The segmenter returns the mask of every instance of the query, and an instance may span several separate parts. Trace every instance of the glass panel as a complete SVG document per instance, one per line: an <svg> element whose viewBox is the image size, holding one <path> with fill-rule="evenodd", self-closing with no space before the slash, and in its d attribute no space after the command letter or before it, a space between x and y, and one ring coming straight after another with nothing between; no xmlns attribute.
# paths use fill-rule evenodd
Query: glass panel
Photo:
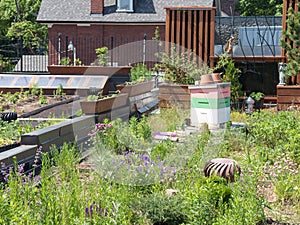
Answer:
<svg viewBox="0 0 300 225"><path fill-rule="evenodd" d="M68 77L64 78L60 77L61 78L57 77L56 77L51 86L59 86L61 84L63 87L66 86L67 83L69 79Z"/></svg>
<svg viewBox="0 0 300 225"><path fill-rule="evenodd" d="M71 82L69 86L67 87L78 87L83 85L85 79L80 77L73 77Z"/></svg>
<svg viewBox="0 0 300 225"><path fill-rule="evenodd" d="M106 79L98 77L93 78L95 77L91 78L90 78L87 86L90 87L98 87L103 88L106 82Z"/></svg>
<svg viewBox="0 0 300 225"><path fill-rule="evenodd" d="M28 86L30 82L32 79L31 75L30 77L28 76L21 76L23 77L18 77L18 78L15 84L17 86Z"/></svg>
<svg viewBox="0 0 300 225"><path fill-rule="evenodd" d="M132 3L131 1L133 0L118 0L118 10L131 11L132 9Z"/></svg>
<svg viewBox="0 0 300 225"><path fill-rule="evenodd" d="M13 81L15 77L11 76L12 77L6 76L0 76L0 86L4 87L7 86L12 86L12 81Z"/></svg>
<svg viewBox="0 0 300 225"><path fill-rule="evenodd" d="M39 86L49 86L49 81L53 78L51 77L46 77L42 76L44 77L39 77L37 82Z"/></svg>

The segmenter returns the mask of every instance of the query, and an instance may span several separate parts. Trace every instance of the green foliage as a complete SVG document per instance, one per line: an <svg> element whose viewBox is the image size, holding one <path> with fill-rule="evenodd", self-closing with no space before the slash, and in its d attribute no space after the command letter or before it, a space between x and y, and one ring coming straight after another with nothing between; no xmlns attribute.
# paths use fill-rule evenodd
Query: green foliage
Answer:
<svg viewBox="0 0 300 225"><path fill-rule="evenodd" d="M183 198L179 195L170 196L164 193L152 193L154 194L149 194L138 199L134 202L132 207L136 210L138 210L145 214L152 224L163 225L178 225L182 224L185 220L186 216L185 216L183 211L184 207L183 202Z"/></svg>
<svg viewBox="0 0 300 225"><path fill-rule="evenodd" d="M81 58L76 58L75 61L75 65L78 66L83 66L84 65L80 59Z"/></svg>
<svg viewBox="0 0 300 225"><path fill-rule="evenodd" d="M231 146L215 156L237 159L242 169L243 174L235 183L229 183L223 178L216 176L204 177L202 161L207 159L207 151L219 152L215 145L209 150L206 145L218 139L211 139L216 132L192 133L183 142L175 143L168 141L153 141L149 136L148 117L139 122L136 118L127 123L107 120L102 124L98 124L97 133L103 135L103 140L92 133L91 145L99 151L95 161L93 156L80 165L81 151L75 145L65 144L59 149L51 148L51 154L41 153L42 166L40 175L33 178L22 173L22 165L17 165L9 171L1 165L1 174L6 173L6 182L0 183L0 224L111 224L138 225L181 224L192 225L207 224L216 225L227 224L231 225L240 224L267 224L268 217L280 224L299 224L300 179L299 174L299 151L299 111L281 112L276 113L263 110L247 116L248 135L236 128L227 128L230 132L219 138L221 142L227 141ZM116 166L115 177L127 175L124 179L130 179L134 174L140 183L122 183L121 180L112 179L112 166ZM125 155L117 154L111 150L110 146L115 147L113 141L125 146L130 146L130 150ZM160 180L149 180L155 172L161 173L170 167L175 167L172 174ZM151 161L151 151L156 154L164 156L164 161ZM176 190L175 194L170 196L165 193L167 189ZM92 166L91 170L80 168L86 164ZM276 199L270 202L269 197L275 195ZM143 142L141 146L133 142ZM131 163L141 163L131 167ZM143 140L149 141L148 146Z"/></svg>
<svg viewBox="0 0 300 225"><path fill-rule="evenodd" d="M19 40L22 36L23 42L23 47L31 50L32 52L36 48L47 45L46 41L47 29L47 25L42 25L36 22L36 17L40 7L41 0L24 0L20 1L10 0L0 1L0 10L1 14L0 21L0 38L8 38L13 41Z"/></svg>
<svg viewBox="0 0 300 225"><path fill-rule="evenodd" d="M300 31L300 13L298 10L296 13L292 7L288 9L288 13L286 23L287 25L286 30L283 31L283 38L282 38L280 43L283 49L287 50L287 54L288 62L284 72L285 77L286 76L295 76L300 73L300 35L299 37ZM298 3L298 7L300 8L300 3Z"/></svg>
<svg viewBox="0 0 300 225"><path fill-rule="evenodd" d="M158 160L156 159L164 160L173 150L174 152L174 143L168 139L162 141L156 145L151 149L151 158L154 160Z"/></svg>
<svg viewBox="0 0 300 225"><path fill-rule="evenodd" d="M240 11L242 16L267 16L282 15L282 8L283 0L239 0L237 3L237 10L239 10Z"/></svg>
<svg viewBox="0 0 300 225"><path fill-rule="evenodd" d="M206 74L212 72L212 71L207 65L203 64L197 63L197 59L192 52L185 51L179 52L179 50L174 47L172 47L169 53L163 52L156 54L160 59L161 63L156 65L156 70L164 70L165 73L164 78L169 81L179 84L194 84L196 80L201 80L201 75Z"/></svg>
<svg viewBox="0 0 300 225"><path fill-rule="evenodd" d="M233 59L228 56L224 54L219 57L219 58L214 70L222 73L222 80L225 82L230 82L231 84L230 88L231 95L231 99L234 101L238 99L242 94L242 86L239 80L241 73L240 69L236 68Z"/></svg>
<svg viewBox="0 0 300 225"><path fill-rule="evenodd" d="M61 58L60 63L61 65L66 66L70 66L71 65L71 61L70 58L66 57L62 57L64 58Z"/></svg>
<svg viewBox="0 0 300 225"><path fill-rule="evenodd" d="M34 96L39 96L43 94L43 92L42 88L39 88L37 83L34 83L29 89L29 93Z"/></svg>
<svg viewBox="0 0 300 225"><path fill-rule="evenodd" d="M226 204L228 204L231 194L232 190L226 183L225 179L217 177L212 177L210 178L201 178L197 180L193 186L184 190L184 204L185 206L184 211L187 218L187 224L195 225L198 224L214 224L214 223L218 217L218 214L222 214L222 211Z"/></svg>
<svg viewBox="0 0 300 225"><path fill-rule="evenodd" d="M185 120L189 115L189 111L179 106L175 105L174 107L168 108L160 108L160 114L149 117L149 121L151 125L152 129L153 132L168 131L172 132L176 130L178 127L182 127L186 124Z"/></svg>
<svg viewBox="0 0 300 225"><path fill-rule="evenodd" d="M108 47L104 46L100 48L96 48L95 51L97 55L98 59L99 65L104 66L106 66L108 62L109 58L108 53Z"/></svg>
<svg viewBox="0 0 300 225"><path fill-rule="evenodd" d="M274 163L266 162L263 167L264 172L264 176L262 178L264 182L272 181L274 185L274 190L279 200L283 203L286 201L292 201L300 198L299 190L300 178L298 175L299 173L299 165L296 163L284 153L282 153L276 157Z"/></svg>
<svg viewBox="0 0 300 225"><path fill-rule="evenodd" d="M152 74L151 70L148 70L146 65L142 64L143 63L139 63L137 64L131 68L130 72L130 76L131 82L141 82L146 81L151 79L152 75Z"/></svg>
<svg viewBox="0 0 300 225"><path fill-rule="evenodd" d="M88 101L95 101L99 99L99 96L97 95L88 95L87 100Z"/></svg>
<svg viewBox="0 0 300 225"><path fill-rule="evenodd" d="M32 123L28 122L22 123L18 120L12 121L9 122L0 120L0 146L14 143L15 141L19 142L22 134L30 133L31 132L38 129L44 128L44 127L52 125L58 122L58 121L53 120L45 122L41 122L37 125L35 127Z"/></svg>
<svg viewBox="0 0 300 225"><path fill-rule="evenodd" d="M251 94L250 92L250 97L254 99L256 101L260 101L264 96L264 94L260 92L252 92Z"/></svg>
<svg viewBox="0 0 300 225"><path fill-rule="evenodd" d="M123 122L119 119L112 121L106 120L102 123L97 124L91 135L94 137L97 143L96 149L99 148L103 148L99 145L102 145L110 149L119 154L121 154L126 151L132 151L142 149L147 145L146 141L151 135L151 130L150 125L147 120L143 118L138 122L136 117L131 117L130 122Z"/></svg>
<svg viewBox="0 0 300 225"><path fill-rule="evenodd" d="M267 112L263 111L259 113L255 112L249 117L247 121L249 133L251 134L249 137L256 146L259 159L263 162L269 161L274 162L276 156L284 152L287 152L289 157L299 163L300 161L300 141L298 137L300 136L299 127L300 123L299 116L297 111L293 112L287 112L281 111L277 113L271 112Z"/></svg>
<svg viewBox="0 0 300 225"><path fill-rule="evenodd" d="M2 71L5 72L9 72L13 70L14 69L14 65L11 60L7 59L4 59L2 55L0 53L0 64L2 67Z"/></svg>
<svg viewBox="0 0 300 225"><path fill-rule="evenodd" d="M42 95L40 95L39 98L39 104L48 104L48 102L47 98Z"/></svg>
<svg viewBox="0 0 300 225"><path fill-rule="evenodd" d="M231 190L231 197L228 202L229 203L222 206L224 213L220 215L214 225L219 225L226 224L230 225L243 224L251 225L249 224L264 224L265 219L264 208L264 203L263 199L257 196L257 191L254 184L249 182L248 177L245 178L246 183L239 183L235 184Z"/></svg>
<svg viewBox="0 0 300 225"><path fill-rule="evenodd" d="M67 95L66 94L63 89L63 88L62 84L59 84L56 90L55 90L53 94L55 95L53 96L60 97Z"/></svg>

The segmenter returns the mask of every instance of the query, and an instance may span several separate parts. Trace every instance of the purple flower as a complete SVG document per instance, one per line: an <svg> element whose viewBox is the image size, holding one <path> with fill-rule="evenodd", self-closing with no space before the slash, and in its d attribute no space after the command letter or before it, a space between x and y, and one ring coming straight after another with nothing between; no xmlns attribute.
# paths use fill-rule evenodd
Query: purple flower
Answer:
<svg viewBox="0 0 300 225"><path fill-rule="evenodd" d="M42 150L42 146L40 146L36 151L35 158L33 166L34 168L37 167L39 159L40 159L40 157Z"/></svg>
<svg viewBox="0 0 300 225"><path fill-rule="evenodd" d="M146 155L143 155L143 160L149 162L151 161L150 157Z"/></svg>
<svg viewBox="0 0 300 225"><path fill-rule="evenodd" d="M141 172L142 171L142 167L140 166L138 166L137 169L138 172Z"/></svg>
<svg viewBox="0 0 300 225"><path fill-rule="evenodd" d="M18 175L23 175L24 173L24 169L25 163L21 163L23 164L19 164L17 169Z"/></svg>
<svg viewBox="0 0 300 225"><path fill-rule="evenodd" d="M145 161L144 164L147 169L149 162Z"/></svg>
<svg viewBox="0 0 300 225"><path fill-rule="evenodd" d="M93 204L91 204L89 208L90 213L92 216L93 210Z"/></svg>
<svg viewBox="0 0 300 225"><path fill-rule="evenodd" d="M85 209L85 213L87 217L90 217L89 210L89 208L87 206Z"/></svg>

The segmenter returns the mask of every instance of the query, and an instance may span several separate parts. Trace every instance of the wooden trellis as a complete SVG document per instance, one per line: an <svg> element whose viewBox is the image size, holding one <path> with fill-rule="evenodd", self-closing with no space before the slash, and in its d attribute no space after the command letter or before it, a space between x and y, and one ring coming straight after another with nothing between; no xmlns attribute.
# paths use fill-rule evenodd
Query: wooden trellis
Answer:
<svg viewBox="0 0 300 225"><path fill-rule="evenodd" d="M209 64L210 56L214 54L214 32L216 8L212 7L194 6L196 7L166 7L166 34L165 38L166 44L166 50L169 51L170 49L170 43L174 44L180 47L182 52L185 48L188 52L192 52L200 58L205 64Z"/></svg>

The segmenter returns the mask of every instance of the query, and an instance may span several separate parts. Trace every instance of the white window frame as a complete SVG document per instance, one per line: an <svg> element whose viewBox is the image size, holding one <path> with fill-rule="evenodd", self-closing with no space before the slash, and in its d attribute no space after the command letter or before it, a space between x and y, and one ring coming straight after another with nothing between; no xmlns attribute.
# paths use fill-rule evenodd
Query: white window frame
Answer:
<svg viewBox="0 0 300 225"><path fill-rule="evenodd" d="M134 12L133 7L133 0L117 0L117 12ZM121 2L124 1L128 1L129 3L129 8L127 9L121 8Z"/></svg>

